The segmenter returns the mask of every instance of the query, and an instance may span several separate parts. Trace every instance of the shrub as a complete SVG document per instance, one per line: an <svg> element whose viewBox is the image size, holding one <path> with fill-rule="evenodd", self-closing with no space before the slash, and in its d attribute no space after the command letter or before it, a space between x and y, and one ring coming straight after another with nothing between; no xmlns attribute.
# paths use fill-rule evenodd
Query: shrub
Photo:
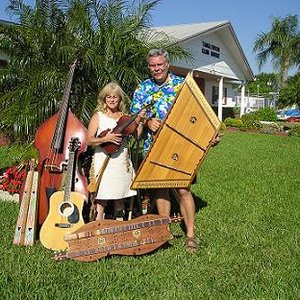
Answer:
<svg viewBox="0 0 300 300"><path fill-rule="evenodd" d="M282 132L283 130L283 126L276 123L271 123L267 124L263 124L261 129L260 130L261 133L270 134L279 133L277 132Z"/></svg>
<svg viewBox="0 0 300 300"><path fill-rule="evenodd" d="M219 132L222 133L226 131L226 126L224 122L222 122L220 127Z"/></svg>
<svg viewBox="0 0 300 300"><path fill-rule="evenodd" d="M295 126L289 130L288 135L289 136L293 136L300 137L300 125L297 125Z"/></svg>
<svg viewBox="0 0 300 300"><path fill-rule="evenodd" d="M241 119L243 124L241 129L243 130L250 129L258 129L262 127L262 126L258 119L257 121L255 114L254 116L254 113L250 113L250 114L243 115Z"/></svg>
<svg viewBox="0 0 300 300"><path fill-rule="evenodd" d="M0 149L0 170L4 171L5 170L9 167L13 165L19 165L28 161L32 158L37 158L38 156L38 151L34 148L32 144L23 145L13 144L12 145L6 146L1 146Z"/></svg>
<svg viewBox="0 0 300 300"><path fill-rule="evenodd" d="M255 120L260 121L276 121L277 119L277 115L276 111L272 108L268 107L264 108L263 108L251 113L253 116Z"/></svg>
<svg viewBox="0 0 300 300"><path fill-rule="evenodd" d="M224 122L225 125L231 127L241 128L243 125L243 123L241 119L239 118L236 119L234 118L229 117L225 119Z"/></svg>

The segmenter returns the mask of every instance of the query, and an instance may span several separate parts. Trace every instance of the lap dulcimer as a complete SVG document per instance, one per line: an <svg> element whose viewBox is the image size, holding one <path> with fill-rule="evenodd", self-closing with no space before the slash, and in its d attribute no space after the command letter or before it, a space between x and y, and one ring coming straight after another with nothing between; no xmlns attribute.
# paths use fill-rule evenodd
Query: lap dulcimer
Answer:
<svg viewBox="0 0 300 300"><path fill-rule="evenodd" d="M181 221L183 217L175 217L171 218L153 214L147 214L128 221L104 220L98 221L94 221L84 225L71 234L65 235L64 239L70 245L66 252L55 253L54 260L72 259L82 261L92 261L100 259L106 256L115 254L120 255L140 255L152 252L170 240L172 237L169 226L169 223Z"/></svg>

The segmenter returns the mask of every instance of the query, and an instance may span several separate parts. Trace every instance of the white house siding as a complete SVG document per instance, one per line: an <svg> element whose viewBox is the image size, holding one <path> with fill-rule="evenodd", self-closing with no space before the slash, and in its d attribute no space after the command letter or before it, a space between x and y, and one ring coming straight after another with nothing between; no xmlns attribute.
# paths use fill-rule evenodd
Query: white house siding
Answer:
<svg viewBox="0 0 300 300"><path fill-rule="evenodd" d="M237 74L238 72L238 67L234 64L234 60L230 53L227 49L224 44L217 40L218 35L214 33L203 37L196 37L180 43L182 47L189 51L194 59L192 62L182 60L173 62L172 65L177 67L196 70L213 75L212 79L203 77L205 78L205 89L204 93L207 99L211 104L213 106L217 106L217 101L213 102L212 92L213 90L213 86L218 87L218 79L221 75L225 78L224 83L224 89L227 88L227 96L223 103L223 107L235 107L234 97L235 95L231 84L226 83L226 78L234 79L238 80ZM219 55L220 55L219 59L210 55L203 54L201 49L210 50L203 46L203 42L214 46L220 49Z"/></svg>
<svg viewBox="0 0 300 300"><path fill-rule="evenodd" d="M236 93L232 86L232 84L229 84L225 82L223 87L224 91L226 88L227 92L226 96L224 92L223 103L223 107L235 107L236 105L235 99ZM216 90L218 90L218 86L219 84L217 80L211 79L206 79L205 82L205 89L204 93L207 99L211 104L213 106L217 106L217 98L214 103L213 101L213 88L214 86Z"/></svg>
<svg viewBox="0 0 300 300"><path fill-rule="evenodd" d="M232 79L240 80L243 76L242 72L235 62L235 60L230 52L227 48L225 44L221 42L219 33L212 33L207 35L192 38L192 39L185 41L179 43L182 47L190 52L194 59L195 60L191 62L187 62L183 60L176 61L172 64L179 67L195 69L200 71L214 75L221 76ZM220 49L220 51L214 51L204 46L203 46L204 42L212 47L216 47ZM219 58L215 57L210 54L213 52L219 54ZM202 53L202 51L208 51L209 54Z"/></svg>
<svg viewBox="0 0 300 300"><path fill-rule="evenodd" d="M218 107L218 117L222 120L222 107L232 107L236 106L235 98L236 94L236 90L235 83L241 86L242 106L241 113L244 113L244 109L245 105L244 100L245 88L244 88L246 80L253 80L254 76L241 47L232 27L229 21L213 22L193 24L187 24L158 27L153 29L164 32L177 40L179 44L191 54L194 59L193 61L180 60L170 63L174 68L175 73L182 75L190 70L194 70L194 77L198 78L202 88L204 87L204 93L211 105ZM212 92L214 86L214 96Z"/></svg>

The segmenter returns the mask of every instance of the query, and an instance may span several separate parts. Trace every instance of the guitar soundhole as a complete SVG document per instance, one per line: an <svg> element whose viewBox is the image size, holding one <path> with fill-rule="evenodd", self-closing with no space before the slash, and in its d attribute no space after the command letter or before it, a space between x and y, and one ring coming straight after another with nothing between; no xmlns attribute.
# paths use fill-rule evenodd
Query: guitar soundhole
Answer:
<svg viewBox="0 0 300 300"><path fill-rule="evenodd" d="M61 204L59 208L59 212L62 216L66 218L73 214L74 210L74 204L70 202L65 202L61 203Z"/></svg>
<svg viewBox="0 0 300 300"><path fill-rule="evenodd" d="M69 223L73 223L71 224L77 223L79 222L80 216L79 210L76 205L74 205L74 209L73 212L68 218Z"/></svg>

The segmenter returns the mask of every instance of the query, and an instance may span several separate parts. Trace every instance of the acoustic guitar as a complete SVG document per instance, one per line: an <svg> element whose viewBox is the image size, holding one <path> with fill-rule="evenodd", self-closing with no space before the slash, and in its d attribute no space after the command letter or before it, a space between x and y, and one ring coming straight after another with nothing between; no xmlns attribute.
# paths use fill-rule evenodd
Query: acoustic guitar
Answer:
<svg viewBox="0 0 300 300"><path fill-rule="evenodd" d="M64 234L69 234L78 229L85 224L82 215L82 211L85 198L81 193L72 191L73 175L75 168L74 169L75 154L80 146L79 138L71 138L69 144L69 153L67 163L67 168L64 191L58 191L52 194L50 198L49 208L49 212L40 230L40 240L43 246L49 249L56 250L64 250L68 248L68 244L64 239Z"/></svg>

